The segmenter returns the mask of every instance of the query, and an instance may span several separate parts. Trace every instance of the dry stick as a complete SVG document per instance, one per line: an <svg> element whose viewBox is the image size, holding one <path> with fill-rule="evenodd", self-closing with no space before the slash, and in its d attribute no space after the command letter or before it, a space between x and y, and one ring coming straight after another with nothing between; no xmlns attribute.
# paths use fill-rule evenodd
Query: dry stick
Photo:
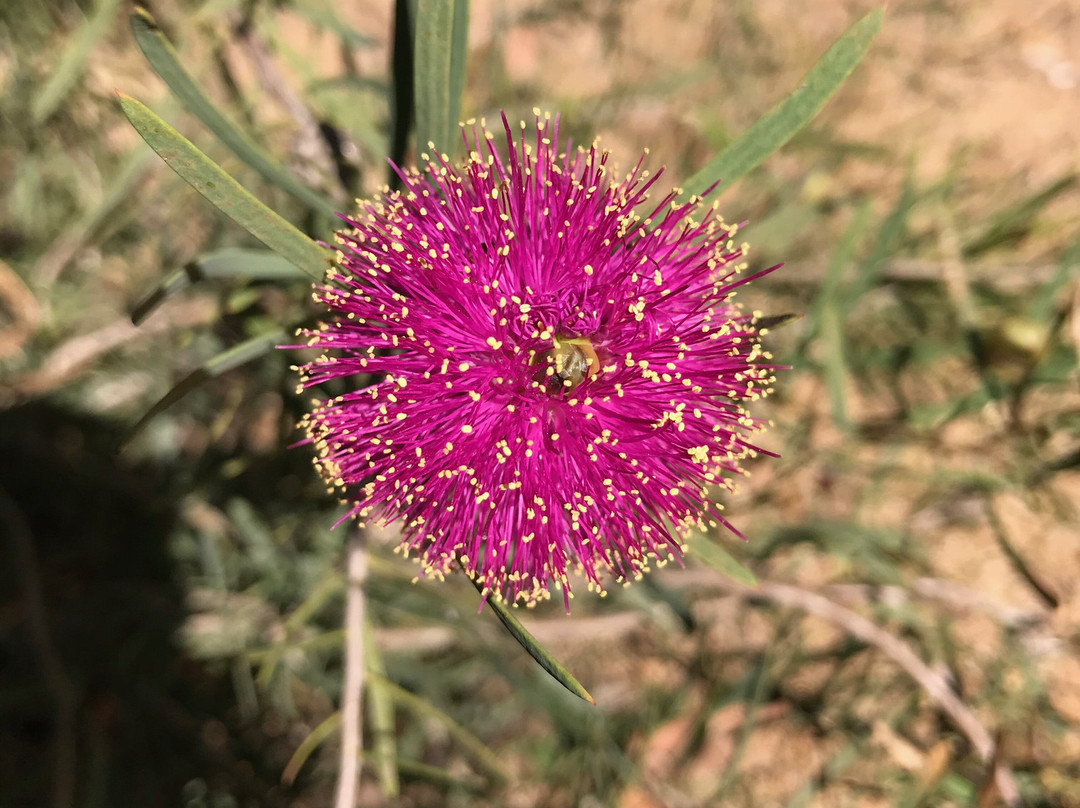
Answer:
<svg viewBox="0 0 1080 808"><path fill-rule="evenodd" d="M366 575L366 556L363 529L356 529L347 547L346 562L346 576L347 586L345 616L344 681L340 711L341 719L341 738L340 761L334 808L355 808L359 783L362 746L362 697L364 670L363 631L365 600L363 585Z"/></svg>
<svg viewBox="0 0 1080 808"><path fill-rule="evenodd" d="M1050 613L1044 610L1031 610L1015 607L992 600L981 593L959 584L937 578L923 577L912 581L909 589L896 585L840 584L830 585L824 588L824 593L841 601L878 602L893 608L899 605L908 603L913 597L935 601L960 613L977 612L985 614L1007 629L1021 633L1030 631L1046 623Z"/></svg>
<svg viewBox="0 0 1080 808"><path fill-rule="evenodd" d="M26 343L34 333L40 320L40 307L36 298L24 282L4 261L0 260L0 311L6 311L9 323L0 322L0 358L10 357L20 353Z"/></svg>
<svg viewBox="0 0 1080 808"><path fill-rule="evenodd" d="M56 347L42 362L39 368L22 375L9 385L0 386L0 407L21 399L44 394L79 377L102 355L130 342L143 340L146 336L204 324L218 318L218 307L210 298L197 298L165 307L141 327L134 326L128 317L124 316L94 331L73 337Z"/></svg>
<svg viewBox="0 0 1080 808"><path fill-rule="evenodd" d="M75 687L65 671L49 630L34 544L29 528L18 505L4 490L0 487L0 528L9 535L15 567L23 585L25 610L29 634L36 651L45 685L54 700L56 731L53 757L52 808L71 808L75 803L75 773L77 769L76 725L77 695Z"/></svg>
<svg viewBox="0 0 1080 808"><path fill-rule="evenodd" d="M1008 806L1022 805L1018 788L1008 768L995 760L996 744L994 739L968 706L953 692L945 678L928 667L909 646L869 620L818 594L787 585L761 581L756 589L725 580L725 586L735 593L750 600L764 600L799 609L838 625L850 634L883 652L911 677L950 718L971 743L982 761L993 766L993 778L1002 797Z"/></svg>

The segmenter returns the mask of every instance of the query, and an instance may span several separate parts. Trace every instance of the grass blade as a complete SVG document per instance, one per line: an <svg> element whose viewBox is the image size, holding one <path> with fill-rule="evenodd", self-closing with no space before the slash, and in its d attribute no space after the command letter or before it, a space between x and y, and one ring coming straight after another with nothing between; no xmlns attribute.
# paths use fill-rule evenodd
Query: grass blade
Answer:
<svg viewBox="0 0 1080 808"><path fill-rule="evenodd" d="M90 53L99 41L109 32L121 0L99 0L91 17L64 50L55 69L45 84L35 96L31 109L32 120L37 124L44 122L60 107L72 89L87 73L86 66Z"/></svg>
<svg viewBox="0 0 1080 808"><path fill-rule="evenodd" d="M173 295L203 280L225 278L237 278L252 281L280 281L287 282L301 279L305 276L295 265L275 253L264 250L239 248L226 248L208 254L169 274L145 295L132 309L131 318L134 325L140 325L160 304Z"/></svg>
<svg viewBox="0 0 1080 808"><path fill-rule="evenodd" d="M418 0L416 7L414 46L414 90L416 117L417 151L422 153L429 149L429 143L434 143L437 150L443 153L452 153L460 106L460 97L464 82L468 19L468 0Z"/></svg>
<svg viewBox="0 0 1080 808"><path fill-rule="evenodd" d="M733 557L718 543L699 533L694 533L687 538L685 543L690 552L707 565L723 575L736 581L754 587L757 583L756 575Z"/></svg>
<svg viewBox="0 0 1080 808"><path fill-rule="evenodd" d="M135 40L153 69L165 82L188 111L192 114L240 159L257 172L267 181L281 188L310 208L331 217L337 212L335 206L320 194L302 183L289 173L233 123L226 118L203 91L182 64L174 48L158 27L153 17L144 8L137 8L131 13L130 24Z"/></svg>
<svg viewBox="0 0 1080 808"><path fill-rule="evenodd" d="M701 195L719 178L728 186L749 172L782 146L816 116L825 103L847 78L864 56L882 24L883 8L877 8L868 13L846 31L807 74L797 90L761 118L748 130L684 183L684 197L693 194Z"/></svg>
<svg viewBox="0 0 1080 808"><path fill-rule="evenodd" d="M906 180L895 206L882 223L878 231L876 242L871 255L863 264L860 272L844 293L845 304L849 308L853 307L863 295L870 291L877 283L887 260L895 256L900 245L909 214L918 200L918 195L909 175Z"/></svg>
<svg viewBox="0 0 1080 808"><path fill-rule="evenodd" d="M1063 193L1071 189L1077 183L1078 175L1070 174L1059 178L1037 192L991 217L988 223L979 234L963 245L962 256L968 259L976 257L992 249L1021 239L1030 231L1036 218L1043 208Z"/></svg>
<svg viewBox="0 0 1080 808"><path fill-rule="evenodd" d="M588 692L564 666L555 659L521 623L506 604L492 597L487 597L486 604L496 615L512 636L537 663L551 676L571 693L594 705L597 703ZM484 592L481 584L474 580L474 584L483 596Z"/></svg>
<svg viewBox="0 0 1080 808"><path fill-rule="evenodd" d="M284 330L276 330L252 338L210 359L186 377L171 389L140 418L124 437L118 449L123 450L152 420L190 392L208 381L222 374L271 351L278 345L287 341L290 333Z"/></svg>
<svg viewBox="0 0 1080 808"><path fill-rule="evenodd" d="M373 50L378 44L376 39L360 32L342 20L332 2L318 2L307 2L291 4L290 10L304 18L309 22L318 27L334 34L349 48L357 50Z"/></svg>
<svg viewBox="0 0 1080 808"><path fill-rule="evenodd" d="M507 777L495 753L474 735L448 715L424 699L377 674L368 671L369 686L376 682L384 688L396 704L421 716L436 720L444 726L451 737L492 780L501 783L506 782Z"/></svg>
<svg viewBox="0 0 1080 808"><path fill-rule="evenodd" d="M392 695L384 685L387 680L385 664L380 650L374 638L374 628L366 618L363 627L363 638L366 670L368 675L367 685L369 714L372 733L372 753L371 758L382 786L383 794L388 800L395 800L400 792L400 782L397 749L395 715Z"/></svg>
<svg viewBox="0 0 1080 808"><path fill-rule="evenodd" d="M258 659L259 670L256 676L256 684L263 690L267 690L271 685L277 666L284 655L289 651L298 648L296 638L299 632L325 605L328 601L341 593L345 588L345 577L336 570L331 570L326 574L282 624L284 639L265 649Z"/></svg>
<svg viewBox="0 0 1080 808"><path fill-rule="evenodd" d="M824 374L834 422L842 431L849 432L852 426L846 407L846 385L849 372L847 360L844 327L844 311L845 307L841 284L844 271L852 263L855 251L867 227L870 216L870 207L865 203L857 210L835 251L818 295L815 322L824 346Z"/></svg>
<svg viewBox="0 0 1080 808"><path fill-rule="evenodd" d="M1027 317L1037 323L1050 322L1053 317L1055 299L1060 291L1070 280L1073 268L1080 264L1080 238L1077 238L1064 252L1059 258L1055 272L1050 281L1043 285L1037 292L1028 308Z"/></svg>
<svg viewBox="0 0 1080 808"><path fill-rule="evenodd" d="M142 103L129 96L118 93L122 109L129 120L142 137L173 170L215 206L268 247L292 263L312 279L321 280L331 261L330 253L254 197L226 172Z"/></svg>
<svg viewBox="0 0 1080 808"><path fill-rule="evenodd" d="M339 712L334 712L313 729L298 746L282 771L281 782L287 786L292 785L304 764L314 751L328 738L340 729L341 717Z"/></svg>

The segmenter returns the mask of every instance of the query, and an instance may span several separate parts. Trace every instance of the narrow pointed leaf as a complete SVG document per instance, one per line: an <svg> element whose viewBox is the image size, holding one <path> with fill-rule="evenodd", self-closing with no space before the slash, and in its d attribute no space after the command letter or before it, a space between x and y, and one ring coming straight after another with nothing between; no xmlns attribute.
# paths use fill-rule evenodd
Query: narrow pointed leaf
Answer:
<svg viewBox="0 0 1080 808"><path fill-rule="evenodd" d="M342 20L332 2L309 2L296 3L290 6L290 10L306 19L315 26L333 33L348 47L357 50L373 50L379 43L376 39L360 32Z"/></svg>
<svg viewBox="0 0 1080 808"><path fill-rule="evenodd" d="M570 692L595 706L595 700L567 669L545 648L539 642L521 623L504 603L492 597L487 597L486 604L496 615L512 636L545 671ZM473 582L483 596L485 591L478 582Z"/></svg>
<svg viewBox="0 0 1080 808"><path fill-rule="evenodd" d="M695 533L690 535L686 540L686 544L691 553L707 565L722 574L738 582L754 587L757 583L756 577L752 572L733 557L719 544L702 534Z"/></svg>
<svg viewBox="0 0 1080 808"><path fill-rule="evenodd" d="M313 729L298 746L282 771L281 782L287 786L294 782L300 770L311 755L325 740L339 730L341 721L340 712L334 712Z"/></svg>
<svg viewBox="0 0 1080 808"><path fill-rule="evenodd" d="M269 352L288 339L288 332L281 330L276 331L254 337L210 359L176 385L157 402L140 418L123 439L119 448L123 449L156 417L193 390L210 380L228 371Z"/></svg>
<svg viewBox="0 0 1080 808"><path fill-rule="evenodd" d="M785 326L802 319L805 315L794 313L786 313L774 315L766 315L756 319L756 325L759 331L774 330Z"/></svg>
<svg viewBox="0 0 1080 808"><path fill-rule="evenodd" d="M291 262L275 253L262 249L226 248L205 255L166 276L132 308L131 317L133 323L138 326L167 298L203 280L225 278L243 279L250 281L278 281L287 282L302 279L306 276Z"/></svg>
<svg viewBox="0 0 1080 808"><path fill-rule="evenodd" d="M368 671L369 685L376 681L384 688L396 704L419 715L436 720L444 726L450 736L473 760L489 777L497 782L506 782L507 776L495 753L474 735L448 715L424 699L377 674Z"/></svg>
<svg viewBox="0 0 1080 808"><path fill-rule="evenodd" d="M31 108L31 114L35 123L41 123L51 116L62 104L76 84L87 75L86 65L90 55L97 43L107 35L112 25L121 0L99 0L93 13L79 32L69 41L58 59L54 60L56 66L49 78L35 95Z"/></svg>
<svg viewBox="0 0 1080 808"><path fill-rule="evenodd" d="M385 664L380 650L374 638L374 630L369 620L365 619L363 627L365 666L367 672L368 712L370 719L372 735L371 747L373 752L371 756L385 797L390 800L396 799L400 791L396 734L395 714L392 695L384 684L387 680Z"/></svg>
<svg viewBox="0 0 1080 808"><path fill-rule="evenodd" d="M152 15L145 9L138 7L131 13L130 24L135 40L152 67L186 108L241 160L255 170L267 181L281 188L310 208L332 217L336 211L335 206L322 195L300 182L223 114L204 92L182 64L174 48L158 27Z"/></svg>
<svg viewBox="0 0 1080 808"><path fill-rule="evenodd" d="M259 201L226 172L142 103L131 97L118 92L123 111L140 135L175 172L214 205L268 247L291 262L312 279L321 280L331 261L330 253Z"/></svg>
<svg viewBox="0 0 1080 808"><path fill-rule="evenodd" d="M845 232L833 255L818 295L815 323L824 348L823 357L826 386L829 397L834 422L842 431L849 432L853 426L847 412L846 386L849 373L847 358L848 349L844 331L844 316L845 308L841 285L844 272L853 262L856 249L862 238L870 219L870 207L864 204L855 211L855 216ZM808 330L807 335L815 333Z"/></svg>
<svg viewBox="0 0 1080 808"><path fill-rule="evenodd" d="M448 153L453 151L454 139L460 108L460 98L464 82L468 19L468 0L417 0L414 45L414 85L416 117L417 151L423 153L429 149L429 143L434 143L438 151Z"/></svg>
<svg viewBox="0 0 1080 808"><path fill-rule="evenodd" d="M880 226L872 253L862 265L859 275L854 279L844 294L844 308L849 311L863 295L875 286L888 259L896 255L910 212L918 200L919 196L909 176L905 181L901 193L892 210Z"/></svg>
<svg viewBox="0 0 1080 808"><path fill-rule="evenodd" d="M1059 292L1070 280L1073 276L1073 268L1080 264L1080 238L1078 238L1060 255L1053 277L1038 290L1028 308L1027 317L1036 322L1051 322L1053 318L1055 300Z"/></svg>
<svg viewBox="0 0 1080 808"><path fill-rule="evenodd" d="M259 670L256 676L256 683L263 691L270 687L278 664L287 652L298 648L297 634L315 614L319 612L331 598L335 597L345 589L345 577L336 570L331 570L317 583L302 602L284 621L282 625L284 637L280 642L276 642L262 653L259 662Z"/></svg>
<svg viewBox="0 0 1080 808"><path fill-rule="evenodd" d="M1069 174L1059 178L1032 195L990 217L980 234L963 245L962 254L964 258L974 258L998 246L1016 241L1028 233L1040 211L1056 198L1073 187L1079 178L1077 174Z"/></svg>
<svg viewBox="0 0 1080 808"><path fill-rule="evenodd" d="M797 90L761 118L742 135L685 182L685 197L692 194L703 195L718 179L728 186L749 172L782 146L816 116L825 103L851 73L866 53L883 20L883 8L878 8L871 11L847 30L807 74Z"/></svg>

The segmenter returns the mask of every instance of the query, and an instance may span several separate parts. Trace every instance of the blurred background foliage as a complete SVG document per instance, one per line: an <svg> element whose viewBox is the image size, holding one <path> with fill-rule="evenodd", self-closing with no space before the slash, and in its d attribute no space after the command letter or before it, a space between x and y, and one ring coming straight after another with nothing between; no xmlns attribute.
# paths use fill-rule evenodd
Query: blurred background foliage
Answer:
<svg viewBox="0 0 1080 808"><path fill-rule="evenodd" d="M522 618L597 698L593 708L562 690L503 632L466 579L411 583L417 568L392 553L393 536L372 537L364 805L620 806L992 804L1002 797L975 742L851 617L867 618L922 659L997 743L997 756L1029 805L1080 805L1080 390L1077 377L1080 129L1080 4L913 0L894 4L870 57L811 127L722 197L728 219L747 220L753 266L787 265L745 292L748 308L805 315L765 339L785 371L762 411L776 423L763 445L783 458L760 463L726 510L750 541L716 537L767 584L751 593L691 560L601 600L580 593L568 618L555 603ZM208 254L261 248L154 158L117 108L115 88L145 100L283 217L324 238L331 224L239 161L171 98L134 44L125 1L0 3L0 522L6 556L0 568L0 805L41 805L50 793L76 795L70 805L324 805L333 787L342 644L342 550L349 532L296 440L295 351L205 366L223 351L312 319L304 281L282 283L262 259L251 277L223 277ZM599 134L625 166L648 146L651 164L683 180L773 105L868 4L611 0L473 0L463 115L528 117L533 105L562 112L565 131L582 143ZM388 179L382 156L401 149L392 132L392 5L388 0L155 0L153 14L212 101L296 176L344 209ZM133 423L175 385L202 367L201 383L116 453ZM172 274L161 306L139 305ZM814 609L821 596L844 607L839 618Z"/></svg>

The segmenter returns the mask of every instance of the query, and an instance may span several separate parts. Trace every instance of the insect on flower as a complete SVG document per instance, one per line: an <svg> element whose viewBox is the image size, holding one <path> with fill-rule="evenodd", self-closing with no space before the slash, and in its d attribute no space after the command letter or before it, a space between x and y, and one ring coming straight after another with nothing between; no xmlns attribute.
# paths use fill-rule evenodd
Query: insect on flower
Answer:
<svg viewBox="0 0 1080 808"><path fill-rule="evenodd" d="M323 355L301 368L303 388L341 379L356 389L316 404L303 423L317 453L316 464L361 523L395 524L401 531L403 552L418 557L427 573L440 576L459 565L493 597L531 603L560 588L568 605L573 571L601 592L607 580L627 581L681 554L681 536L726 522L714 489L731 487L744 458L759 453L749 439L763 427L742 405L767 393L774 369L761 349L756 321L731 300L734 290L752 278L742 276L746 247L712 207L668 193L644 218L639 212L660 174L650 176L642 160L621 177L597 145L560 153L557 120L537 112L534 135L524 122L517 134L503 116L504 148L482 122L464 126L468 158L459 166L436 153L420 170L397 170L404 189L364 201L338 234L339 261L313 295L333 316L323 327L302 333Z"/></svg>
<svg viewBox="0 0 1080 808"><path fill-rule="evenodd" d="M540 365L541 369L533 379L542 384L547 393L554 395L574 390L587 378L597 375L600 370L600 361L596 351L592 346L588 339L568 339L560 340L556 337L552 348L539 355L533 362Z"/></svg>

